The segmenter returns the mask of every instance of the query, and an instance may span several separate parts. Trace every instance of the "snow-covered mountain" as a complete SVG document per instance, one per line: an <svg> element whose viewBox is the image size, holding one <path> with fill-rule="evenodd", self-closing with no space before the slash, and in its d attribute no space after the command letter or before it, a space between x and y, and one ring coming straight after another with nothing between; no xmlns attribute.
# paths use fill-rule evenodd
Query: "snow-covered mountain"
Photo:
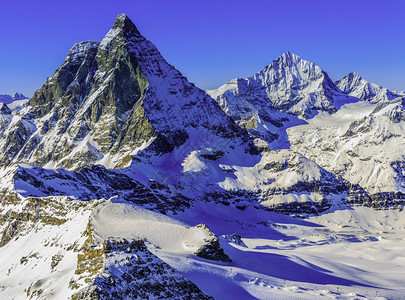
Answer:
<svg viewBox="0 0 405 300"><path fill-rule="evenodd" d="M280 111L293 113L293 114L307 118L313 117L319 111L325 111L332 113L336 111L338 103L347 96L338 89L330 78L320 67L313 63L309 62L290 52L286 52L272 62L261 71L248 78L240 78L232 80L216 90L211 90L207 91L220 105L229 115L236 119L249 117L258 111L262 106L270 106Z"/></svg>
<svg viewBox="0 0 405 300"><path fill-rule="evenodd" d="M4 102L4 103L8 104L14 101L20 100L24 100L29 98L27 97L26 97L21 93L20 93L17 92L12 95L8 95L4 94L5 95L0 95L0 102Z"/></svg>
<svg viewBox="0 0 405 300"><path fill-rule="evenodd" d="M389 101L399 97L404 97L405 95L403 92L397 92L391 91L383 87L379 86L364 79L358 74L354 72L349 74L342 79L336 82L337 87L343 91L351 96L359 98L359 99L375 103L383 101Z"/></svg>
<svg viewBox="0 0 405 300"><path fill-rule="evenodd" d="M236 79L215 90L207 92L219 103L223 110L235 120L239 126L248 130L251 136L259 138L267 142L271 150L282 149L290 149L299 153L310 159L321 167L360 188L357 192L351 192L351 201L362 203L367 202L376 207L394 205L391 200L403 204L403 179L402 168L405 153L400 149L403 149L404 124L402 118L404 93L393 92L368 82L355 73L350 74L335 84L330 80L326 73L314 64L305 61L288 51L262 71L247 79ZM298 112L301 117L306 117L305 122L293 116L298 113L292 106L280 106L280 93L287 105L295 103L291 95L298 96L302 93L307 101L314 92L322 94L331 106L322 105L312 106L314 114L306 115ZM313 84L321 79L322 84Z"/></svg>
<svg viewBox="0 0 405 300"><path fill-rule="evenodd" d="M126 15L119 15L101 42L81 42L73 46L63 63L23 107L17 110L5 103L0 102L0 298L65 299L245 299L304 298L368 299L372 297L399 298L404 292L403 248L405 191L405 126L404 97L350 76L335 84L320 67L288 51L252 77L235 79L208 94L192 84L164 59L155 46L142 35Z"/></svg>
<svg viewBox="0 0 405 300"><path fill-rule="evenodd" d="M287 129L292 149L305 155L329 171L342 177L354 184L358 184L367 190L373 197L375 202L381 202L393 200L401 202L404 198L405 186L403 169L405 154L403 150L405 145L404 98L399 98L386 102L375 104L363 101L347 105L333 115L320 115L309 121L308 125L299 126Z"/></svg>
<svg viewBox="0 0 405 300"><path fill-rule="evenodd" d="M243 144L248 138L207 94L190 83L173 67L166 62L154 45L143 37L132 22L124 14L116 18L116 22L101 42L84 42L74 45L61 67L56 71L34 95L25 108L16 114L0 140L0 146L3 150L0 156L0 160L11 163L20 162L49 167L63 167L69 169L77 169L97 163L110 167L122 167L130 164L131 156L143 149L147 148L157 155L170 152L175 148L197 135L229 140L226 144Z"/></svg>
<svg viewBox="0 0 405 300"><path fill-rule="evenodd" d="M20 109L25 106L25 105L29 100L29 98L20 93L17 93L17 92L12 95L0 95L0 103L8 104L6 105L12 110L16 110Z"/></svg>
<svg viewBox="0 0 405 300"><path fill-rule="evenodd" d="M351 97L339 90L327 74L316 64L309 62L290 52L286 52L272 62L261 71L248 78L240 78L234 79L215 90L208 90L207 93L216 100L223 110L237 122L239 126L248 130L251 135L262 139L271 145L271 149L289 149L289 144L285 131L288 127L305 123L301 118L307 119L311 118L321 111L325 111L333 114L343 103L353 101Z"/></svg>
<svg viewBox="0 0 405 300"><path fill-rule="evenodd" d="M335 198L340 198L351 189L343 181L322 169L317 165L287 151L279 154L267 153L268 147L259 139L253 139L244 128L237 126L231 117L224 113L217 103L203 91L194 86L173 67L166 62L154 45L143 37L129 18L123 14L116 18L112 28L101 42L84 42L74 45L64 62L34 95L25 108L12 115L5 108L2 114L3 123L0 141L2 164L6 173L14 177L11 189L18 190L25 196L55 196L64 195L82 199L107 198L118 195L127 201L146 203L145 196L134 195L128 190L141 185L148 189L154 182L167 187L168 192L162 193L160 200L147 201L166 210L174 210L174 205L168 199L185 197L205 201L229 202L242 207L257 206L280 211L300 211L294 207L302 207L302 212L323 211L329 207ZM290 65L293 61L309 68L323 78L328 78L319 68L287 53L280 62L290 66L295 74L301 73ZM279 130L281 122L297 121L295 116L280 112L280 120L268 121ZM123 186L111 184L112 178L129 183ZM92 167L101 164L108 168L124 168L116 171ZM64 171L46 170L64 166ZM296 194L304 191L310 194L304 197ZM281 193L289 196L280 199L276 195ZM277 66L277 60L271 66Z"/></svg>

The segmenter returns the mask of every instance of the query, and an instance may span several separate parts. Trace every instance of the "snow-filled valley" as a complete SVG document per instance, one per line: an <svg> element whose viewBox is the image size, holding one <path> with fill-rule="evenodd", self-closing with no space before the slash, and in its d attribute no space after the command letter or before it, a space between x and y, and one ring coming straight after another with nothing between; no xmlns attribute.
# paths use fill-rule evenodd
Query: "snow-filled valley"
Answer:
<svg viewBox="0 0 405 300"><path fill-rule="evenodd" d="M403 211L393 210L378 211L364 207L349 207L337 205L324 214L303 219L255 209L240 210L230 206L202 203L195 203L194 207L175 215L164 215L115 199L80 206L75 212L65 216L68 221L62 225L45 225L39 222L31 229L1 249L1 269L0 292L3 298L23 299L29 296L40 296L45 299L60 299L73 295L72 278L81 284L74 266L83 245L89 220L92 225L94 239L92 247L100 247L104 240L143 240L155 259L163 261L175 269L178 274L193 282L204 293L218 299L375 299L399 299L405 291L404 243L405 219ZM198 257L193 254L210 237L211 231L219 237L220 244L232 262L213 261ZM104 261L104 268L109 268L108 261ZM131 266L123 264L124 268L130 270ZM205 223L209 229L204 226L196 226ZM85 275L91 277L90 270Z"/></svg>
<svg viewBox="0 0 405 300"><path fill-rule="evenodd" d="M0 96L0 299L342 299L403 299L405 292L405 93L391 91L368 81L353 72L334 83L322 68L290 52L282 54L262 70L247 78L236 78L214 90L202 91L166 61L156 47L142 35L128 17L123 14L117 17L112 28L100 42L86 41L73 45L62 65L29 100L20 93Z"/></svg>

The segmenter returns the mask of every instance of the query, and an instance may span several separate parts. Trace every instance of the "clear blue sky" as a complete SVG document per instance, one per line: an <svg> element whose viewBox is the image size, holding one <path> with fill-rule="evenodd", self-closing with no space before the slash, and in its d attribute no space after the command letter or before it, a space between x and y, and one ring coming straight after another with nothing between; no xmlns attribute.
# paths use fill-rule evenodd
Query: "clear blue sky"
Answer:
<svg viewBox="0 0 405 300"><path fill-rule="evenodd" d="M73 44L85 40L101 40L112 25L116 14L126 13L134 22L143 35L155 44L167 60L198 86L204 89L215 88L233 78L250 76L287 50L294 52L303 58L318 64L336 81L348 73L354 71L371 81L391 89L405 90L405 1L395 0L248 0L149 0L77 1L53 0L17 1L0 1L0 94L9 94L19 90L30 97L61 64Z"/></svg>

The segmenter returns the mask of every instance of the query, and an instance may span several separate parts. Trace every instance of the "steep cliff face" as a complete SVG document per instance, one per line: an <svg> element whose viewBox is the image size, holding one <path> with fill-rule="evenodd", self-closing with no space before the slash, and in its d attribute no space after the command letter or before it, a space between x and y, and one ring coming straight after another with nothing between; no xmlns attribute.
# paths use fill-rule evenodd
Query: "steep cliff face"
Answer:
<svg viewBox="0 0 405 300"><path fill-rule="evenodd" d="M4 103L1 103L0 101L0 136L2 136L4 132L10 123L12 119L12 113L9 107Z"/></svg>
<svg viewBox="0 0 405 300"><path fill-rule="evenodd" d="M100 273L92 280L92 284L80 290L73 295L71 299L151 299L155 298L174 299L202 299L213 300L214 298L205 294L194 284L185 278L169 265L157 257L149 251L142 240L136 240L128 241L124 239L115 239L111 240L107 240L97 249L84 249L88 252L92 251L101 253L104 257L104 266L100 269ZM86 258L90 263L91 255L88 254Z"/></svg>
<svg viewBox="0 0 405 300"><path fill-rule="evenodd" d="M195 132L207 131L227 139L245 134L220 109L210 97L190 83L174 68L165 61L154 45L143 37L129 18L123 14L116 18L114 25L101 42L84 42L74 45L64 62L36 93L25 108L18 113L4 131L0 144L4 150L1 155L2 160L12 162L24 162L47 167L63 167L69 169L76 169L98 163L111 167L122 167L130 163L131 155L149 146L155 155L169 152L186 141Z"/></svg>

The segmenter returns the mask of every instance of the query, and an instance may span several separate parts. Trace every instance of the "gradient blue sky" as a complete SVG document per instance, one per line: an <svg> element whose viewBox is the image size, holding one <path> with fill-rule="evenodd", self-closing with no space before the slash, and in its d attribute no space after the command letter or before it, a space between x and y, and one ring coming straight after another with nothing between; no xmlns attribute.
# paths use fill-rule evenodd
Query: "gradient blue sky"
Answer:
<svg viewBox="0 0 405 300"><path fill-rule="evenodd" d="M134 22L143 35L156 45L165 58L200 88L213 89L233 78L250 76L287 50L319 65L336 81L348 73L354 71L362 75L365 79L394 90L405 90L405 1L399 0L281 0L277 1L267 0L187 0L145 0L51 1L17 1L0 1L0 94L9 94L19 91L30 97L61 64L73 44L85 40L101 40L112 25L116 14L126 13Z"/></svg>

